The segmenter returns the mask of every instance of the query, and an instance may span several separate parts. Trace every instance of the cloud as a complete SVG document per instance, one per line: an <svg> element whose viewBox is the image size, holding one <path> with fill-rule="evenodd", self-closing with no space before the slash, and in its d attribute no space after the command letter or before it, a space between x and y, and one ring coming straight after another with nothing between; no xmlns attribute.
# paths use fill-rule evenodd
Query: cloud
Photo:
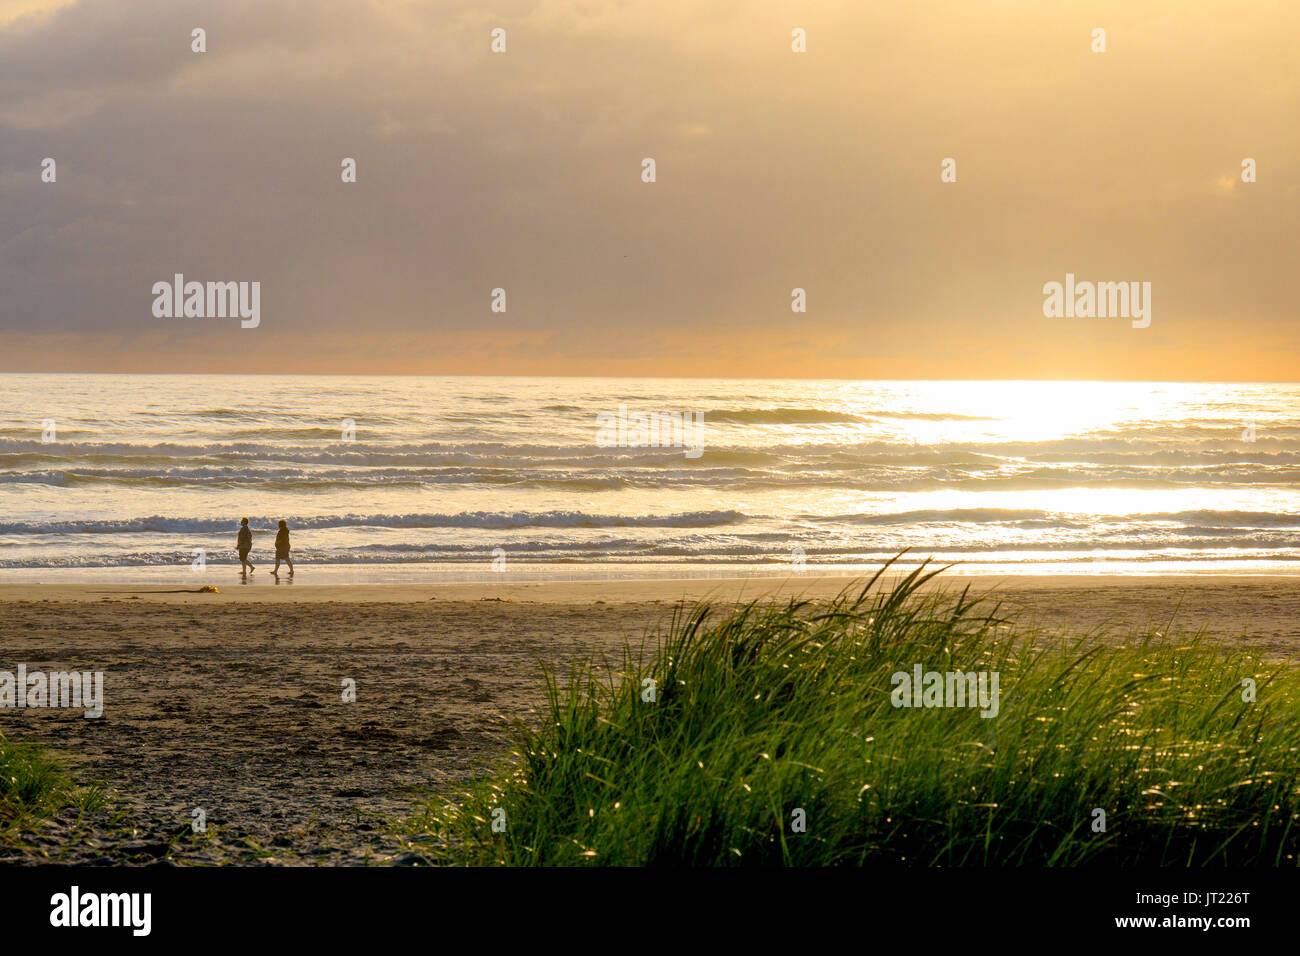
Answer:
<svg viewBox="0 0 1300 956"><path fill-rule="evenodd" d="M1073 357L1080 374L1173 377L1206 364L1204 344L1226 323L1245 331L1216 352L1227 377L1242 377L1298 345L1290 278L1300 133L1277 117L1296 114L1293 4L1263 3L1249 19L1219 0L1168 11L1162 3L1104 4L1085 12L1023 0L994 7L925 2L888 8L836 1L794 11L785 3L582 0L318 3L313 0L103 0L42 4L0 0L0 333L36 348L45 335L78 367L223 368L343 370L360 355L400 370L491 372L532 360L538 372L687 368L740 375L798 365L802 374L970 373L962 365L978 353L989 375L1030 375ZM1150 334L1079 336L1077 329L1043 325L1040 287L1068 271L1103 279L1153 281L1156 309ZM200 280L262 281L264 322L255 335L201 322L156 334L149 289L178 271ZM1109 53L1088 52L1090 29L1106 24ZM1240 159L1259 159L1260 182L1239 184ZM809 289L809 313L789 312L792 287ZM957 158L958 183L939 183L939 160ZM492 288L508 288L509 313L489 312ZM791 27L808 30L808 54L790 52ZM492 27L507 29L508 53L489 52ZM58 183L41 183L40 161L57 159ZM206 29L208 53L190 52L190 30ZM342 158L357 160L358 182L340 182ZM658 182L640 182L644 156L657 160ZM792 329L810 346L796 355L788 347Z"/></svg>

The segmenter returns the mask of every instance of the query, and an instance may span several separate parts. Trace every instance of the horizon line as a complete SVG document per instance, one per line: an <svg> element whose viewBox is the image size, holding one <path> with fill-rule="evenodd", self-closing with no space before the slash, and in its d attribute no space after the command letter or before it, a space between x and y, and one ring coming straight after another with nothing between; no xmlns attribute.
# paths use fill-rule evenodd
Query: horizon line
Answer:
<svg viewBox="0 0 1300 956"><path fill-rule="evenodd" d="M636 379L659 380L786 381L891 382L997 382L1186 385L1300 385L1300 380L1236 379L1140 379L982 377L956 378L814 376L805 375L777 376L700 375L558 374L442 373L392 372L387 373L299 372L189 372L87 371L22 371L0 370L0 376L54 376L170 377L269 378L448 378L549 379Z"/></svg>

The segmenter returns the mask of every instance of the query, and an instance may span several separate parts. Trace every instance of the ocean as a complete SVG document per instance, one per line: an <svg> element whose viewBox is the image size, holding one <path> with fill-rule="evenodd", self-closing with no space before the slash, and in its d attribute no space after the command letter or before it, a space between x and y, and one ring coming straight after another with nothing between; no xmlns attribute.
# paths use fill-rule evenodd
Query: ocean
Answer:
<svg viewBox="0 0 1300 956"><path fill-rule="evenodd" d="M276 521L290 524L299 582L621 577L858 572L906 549L908 562L932 557L959 572L1296 573L1300 556L1300 385L973 381L969 382L691 379L0 374L0 580L189 580L196 573L238 578L234 542L240 517L249 516L255 537L254 562L269 568Z"/></svg>

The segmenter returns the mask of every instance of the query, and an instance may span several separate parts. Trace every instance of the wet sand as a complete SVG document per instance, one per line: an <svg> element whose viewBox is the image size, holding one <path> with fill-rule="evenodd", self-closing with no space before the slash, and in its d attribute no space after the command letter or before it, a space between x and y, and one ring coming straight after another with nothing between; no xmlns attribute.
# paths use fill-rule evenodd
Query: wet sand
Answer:
<svg viewBox="0 0 1300 956"><path fill-rule="evenodd" d="M540 662L564 663L577 654L620 655L625 641L637 644L669 624L676 602L830 597L851 583L845 578L343 586L225 584L213 576L219 595L154 587L0 585L0 670L96 670L105 672L104 716L86 720L79 711L0 709L0 734L42 744L57 754L80 783L99 781L128 809L118 828L99 820L77 825L68 813L25 837L36 849L0 848L0 859L40 860L70 847L72 861L325 863L410 862L415 858L382 820L411 812L423 790L449 791L472 773L491 768L508 747L508 727L540 706ZM1072 577L946 578L945 590L970 585L1047 629L1092 630L1106 625L1114 636L1145 626L1201 630L1281 662L1294 660L1300 641L1300 579L1287 577ZM194 807L206 813L209 838L195 843L188 834ZM356 681L356 702L341 699L344 679Z"/></svg>

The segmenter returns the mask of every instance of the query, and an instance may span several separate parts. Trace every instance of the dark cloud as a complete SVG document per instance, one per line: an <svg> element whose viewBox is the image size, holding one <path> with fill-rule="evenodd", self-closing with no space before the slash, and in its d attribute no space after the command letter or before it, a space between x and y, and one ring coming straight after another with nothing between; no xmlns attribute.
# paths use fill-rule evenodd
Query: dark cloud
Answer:
<svg viewBox="0 0 1300 956"><path fill-rule="evenodd" d="M12 345L6 367L228 369L236 357L251 369L348 370L365 356L365 371L521 371L621 371L780 374L783 359L804 374L956 374L980 355L978 375L1063 374L1198 377L1223 362L1237 378L1297 353L1292 280L1297 183L1295 46L1297 11L1287 3L1264 4L1247 19L1230 3L1205 3L1172 17L1164 4L1109 4L1086 14L1023 1L999 9L936 3L883 12L846 1L793 13L785 3L573 2L318 3L313 0L83 0L0 26L0 325ZM1154 283L1154 324L1139 336L1122 328L1077 330L1042 319L1040 286L1066 273ZM264 323L255 333L203 320L161 329L150 311L152 284L180 272L193 279L261 281ZM1244 155L1260 159L1260 183L1236 181ZM1088 32L1107 25L1110 52L1089 54ZM489 29L507 27L509 53L489 54ZM942 157L958 158L959 183L938 183ZM809 53L789 52L789 29L808 29ZM508 288L509 313L489 313L490 290ZM808 288L809 313L789 312L792 287ZM658 183L639 182L641 157L657 159ZM43 157L58 160L58 184L38 181ZM339 182L342 157L358 160L359 182ZM209 53L190 53L190 30L205 27ZM787 348L794 328L804 353Z"/></svg>

